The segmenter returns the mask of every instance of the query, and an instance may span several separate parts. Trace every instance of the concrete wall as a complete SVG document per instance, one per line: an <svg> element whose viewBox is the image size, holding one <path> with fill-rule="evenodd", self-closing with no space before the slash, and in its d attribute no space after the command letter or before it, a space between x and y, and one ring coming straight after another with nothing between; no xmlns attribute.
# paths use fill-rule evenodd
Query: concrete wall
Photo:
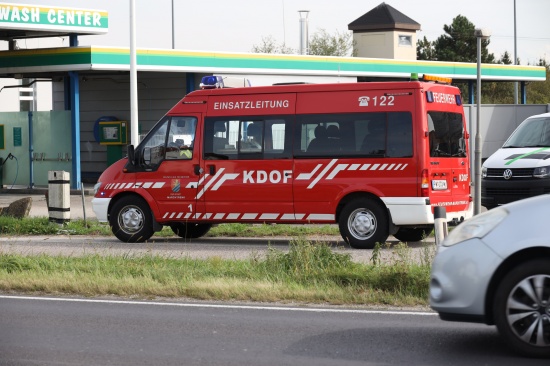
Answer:
<svg viewBox="0 0 550 366"><path fill-rule="evenodd" d="M550 105L496 105L482 104L480 114L481 123L480 128L480 132L482 140L482 159L486 159L492 154L499 149L519 124L528 117L533 115L550 112ZM470 150L474 152L474 141L477 128L476 122L477 116L477 109L476 105L464 105L468 129L470 133Z"/></svg>
<svg viewBox="0 0 550 366"><path fill-rule="evenodd" d="M353 35L353 39L356 43L357 53L357 57L376 58L399 59L412 60L416 60L416 47L417 37L416 32L398 31L387 31L385 32L366 32L362 33L356 32ZM403 36L401 35L411 36L411 46L399 45L399 36Z"/></svg>

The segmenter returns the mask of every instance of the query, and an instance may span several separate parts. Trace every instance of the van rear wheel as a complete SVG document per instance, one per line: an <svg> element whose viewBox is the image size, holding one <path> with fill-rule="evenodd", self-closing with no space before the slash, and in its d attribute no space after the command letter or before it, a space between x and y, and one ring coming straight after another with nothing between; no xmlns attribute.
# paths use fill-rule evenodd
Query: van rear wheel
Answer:
<svg viewBox="0 0 550 366"><path fill-rule="evenodd" d="M151 211L146 201L139 197L133 196L126 196L115 202L109 216L109 221L113 234L120 240L124 242L143 242L149 239L154 234L152 215Z"/></svg>
<svg viewBox="0 0 550 366"><path fill-rule="evenodd" d="M173 223L169 225L174 233L175 234L186 239L191 239L198 238L203 236L211 229L212 225L210 224L183 223Z"/></svg>
<svg viewBox="0 0 550 366"><path fill-rule="evenodd" d="M388 219L383 207L373 199L363 198L348 203L343 209L339 218L339 229L344 241L354 248L361 249L372 249L378 243L384 243L388 237Z"/></svg>
<svg viewBox="0 0 550 366"><path fill-rule="evenodd" d="M413 242L420 241L426 238L430 234L433 229L431 228L400 228L394 235L395 238L402 242Z"/></svg>

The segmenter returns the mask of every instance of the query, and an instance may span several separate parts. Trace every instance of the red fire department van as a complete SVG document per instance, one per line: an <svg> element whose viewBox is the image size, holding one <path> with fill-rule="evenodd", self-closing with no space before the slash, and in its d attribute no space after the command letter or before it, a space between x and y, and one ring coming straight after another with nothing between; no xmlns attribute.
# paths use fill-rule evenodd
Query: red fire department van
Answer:
<svg viewBox="0 0 550 366"><path fill-rule="evenodd" d="M213 224L234 222L245 223L338 224L343 239L353 248L373 248L375 244L385 242L390 234L403 241L418 241L433 229L433 206L445 206L448 220L459 222L472 216L467 135L461 97L458 88L437 82L410 81L337 84L311 84L207 89L190 92L160 120L137 147L128 146L128 158L122 159L105 170L96 185L93 209L100 222L110 222L114 235L124 242L143 242L166 225L182 238L197 238L206 234ZM220 80L210 76L205 85L213 85Z"/></svg>

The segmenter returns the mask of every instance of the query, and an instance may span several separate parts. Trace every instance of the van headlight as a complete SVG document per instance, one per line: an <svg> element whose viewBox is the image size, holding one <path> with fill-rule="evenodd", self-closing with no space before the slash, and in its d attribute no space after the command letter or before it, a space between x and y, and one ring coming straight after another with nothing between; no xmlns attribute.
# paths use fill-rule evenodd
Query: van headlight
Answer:
<svg viewBox="0 0 550 366"><path fill-rule="evenodd" d="M100 188L102 184L101 182L97 182L94 186L94 196L96 195Z"/></svg>
<svg viewBox="0 0 550 366"><path fill-rule="evenodd" d="M533 177L538 178L549 178L550 176L550 166L544 166L546 167L541 167L535 168L533 173Z"/></svg>
<svg viewBox="0 0 550 366"><path fill-rule="evenodd" d="M487 168L483 166L482 167L482 172L481 170L482 178L486 178L487 176Z"/></svg>
<svg viewBox="0 0 550 366"><path fill-rule="evenodd" d="M476 216L462 223L452 230L441 244L446 247L454 245L472 238L483 238L504 220L508 214L507 210L501 207L497 207Z"/></svg>

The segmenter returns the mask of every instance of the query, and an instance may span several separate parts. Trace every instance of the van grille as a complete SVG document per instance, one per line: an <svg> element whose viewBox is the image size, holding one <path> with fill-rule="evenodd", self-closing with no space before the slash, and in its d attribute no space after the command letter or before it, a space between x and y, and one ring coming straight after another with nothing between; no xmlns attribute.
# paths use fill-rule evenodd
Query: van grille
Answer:
<svg viewBox="0 0 550 366"><path fill-rule="evenodd" d="M518 178L533 177L534 168L516 168L510 169L512 172L512 178ZM487 168L487 178L498 179L503 179L504 172L508 168Z"/></svg>
<svg viewBox="0 0 550 366"><path fill-rule="evenodd" d="M533 193L529 188L486 188L485 190L485 194L490 197L499 196L517 196L528 197L534 194Z"/></svg>

